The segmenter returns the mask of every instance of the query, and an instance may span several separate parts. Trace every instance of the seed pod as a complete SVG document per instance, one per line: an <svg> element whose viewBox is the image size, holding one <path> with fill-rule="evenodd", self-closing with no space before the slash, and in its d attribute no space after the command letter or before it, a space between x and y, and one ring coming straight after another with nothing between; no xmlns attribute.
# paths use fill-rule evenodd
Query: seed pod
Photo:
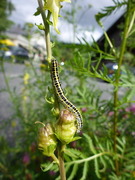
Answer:
<svg viewBox="0 0 135 180"><path fill-rule="evenodd" d="M48 122L48 124L40 129L38 137L38 147L41 151L42 149L43 154L47 156L51 156L53 155L57 145L57 141L52 128L50 124Z"/></svg>
<svg viewBox="0 0 135 180"><path fill-rule="evenodd" d="M76 121L75 117L72 112L71 112L67 109L65 109L60 112L60 116L57 124L56 125L55 129L55 133L57 137L63 144L67 144L74 140L74 136L76 132L77 128L76 130L75 120Z"/></svg>

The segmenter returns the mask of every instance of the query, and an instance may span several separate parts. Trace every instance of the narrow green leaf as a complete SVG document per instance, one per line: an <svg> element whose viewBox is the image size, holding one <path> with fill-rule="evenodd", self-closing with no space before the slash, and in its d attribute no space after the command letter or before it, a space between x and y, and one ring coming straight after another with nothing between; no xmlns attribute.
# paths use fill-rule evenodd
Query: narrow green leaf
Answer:
<svg viewBox="0 0 135 180"><path fill-rule="evenodd" d="M54 162L49 162L51 163L47 163L41 164L41 168L43 172L45 172L51 169L54 164Z"/></svg>
<svg viewBox="0 0 135 180"><path fill-rule="evenodd" d="M95 172L98 178L101 178L99 171L99 167L98 160L97 158L95 159L94 160Z"/></svg>
<svg viewBox="0 0 135 180"><path fill-rule="evenodd" d="M101 168L100 171L101 172L105 172L105 171L107 168L107 162L106 162L104 157L106 156L100 156L100 160L103 166L102 170Z"/></svg>
<svg viewBox="0 0 135 180"><path fill-rule="evenodd" d="M53 25L53 22L47 19L47 23L50 25Z"/></svg>
<svg viewBox="0 0 135 180"><path fill-rule="evenodd" d="M72 169L70 176L69 175L68 180L73 180L75 176L77 173L78 168L78 164L75 164Z"/></svg>
<svg viewBox="0 0 135 180"><path fill-rule="evenodd" d="M81 178L80 180L86 180L88 169L88 162L85 162L84 164L82 177Z"/></svg>
<svg viewBox="0 0 135 180"><path fill-rule="evenodd" d="M94 146L91 138L90 139L90 135L89 137L88 135L84 133L83 135L86 137L87 141L88 141L89 147L93 154L96 154L97 152Z"/></svg>
<svg viewBox="0 0 135 180"><path fill-rule="evenodd" d="M65 150L64 153L69 156L76 159L80 157L81 156L81 152L79 150L75 149L73 149L69 148Z"/></svg>

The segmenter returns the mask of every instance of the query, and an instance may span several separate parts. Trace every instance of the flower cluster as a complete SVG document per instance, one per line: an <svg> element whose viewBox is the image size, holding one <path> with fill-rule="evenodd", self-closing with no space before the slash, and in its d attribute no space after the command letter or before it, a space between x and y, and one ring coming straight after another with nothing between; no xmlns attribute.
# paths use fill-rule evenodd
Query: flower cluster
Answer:
<svg viewBox="0 0 135 180"><path fill-rule="evenodd" d="M50 124L49 123L45 125L39 130L38 139L38 148L42 151L44 155L53 157L54 153L55 149L56 150L58 142L60 141L63 145L69 144L69 143L74 141L80 138L81 137L75 137L75 134L77 130L75 122L76 120L73 114L73 113L66 109L62 109L64 110L61 110L58 121L55 125L54 127Z"/></svg>

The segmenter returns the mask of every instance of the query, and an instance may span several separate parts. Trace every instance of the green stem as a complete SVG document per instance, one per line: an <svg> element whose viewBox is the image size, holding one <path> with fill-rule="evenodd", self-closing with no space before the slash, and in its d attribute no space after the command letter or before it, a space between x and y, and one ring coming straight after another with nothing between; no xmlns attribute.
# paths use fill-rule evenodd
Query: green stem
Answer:
<svg viewBox="0 0 135 180"><path fill-rule="evenodd" d="M56 156L54 154L51 156L54 161L59 165L59 162Z"/></svg>
<svg viewBox="0 0 135 180"><path fill-rule="evenodd" d="M49 20L51 15L51 14L48 10L48 15L46 18L45 10L44 12L42 0L38 0L38 3L41 14L45 29L44 32L45 30L45 37L46 47L47 55L47 59L50 65L52 57L52 53L51 44L50 37L50 30L49 25L47 20ZM55 91L54 90L55 98L55 109L59 109L59 107L60 109L59 104Z"/></svg>
<svg viewBox="0 0 135 180"><path fill-rule="evenodd" d="M59 164L60 174L61 180L66 180L66 174L64 164L64 153L63 149L65 148L65 145L60 144L60 146L58 150L58 154Z"/></svg>
<svg viewBox="0 0 135 180"><path fill-rule="evenodd" d="M116 73L116 76L114 90L114 121L113 125L114 141L114 153L117 153L117 130L118 126L117 128L118 118L118 110L119 102L118 98L119 84L120 79L121 67L123 60L124 53L126 48L127 38L128 29L130 21L130 8L131 0L128 1L126 17L124 28L124 31L122 39L123 39L122 42L121 48L120 50L120 54L118 60L118 69ZM115 171L118 176L119 174L119 163L117 159L115 161Z"/></svg>
<svg viewBox="0 0 135 180"><path fill-rule="evenodd" d="M70 162L65 163L69 165L75 164L79 164L91 161L99 157L104 155L108 155L113 156L114 154L110 152L101 152L103 153L96 154L87 158L79 160L77 160Z"/></svg>
<svg viewBox="0 0 135 180"><path fill-rule="evenodd" d="M6 75L3 61L5 59L3 58L1 62L1 68L4 78L4 79L6 86L8 92L12 101L13 103L14 101L14 97L11 90L10 89L9 82Z"/></svg>
<svg viewBox="0 0 135 180"><path fill-rule="evenodd" d="M47 21L46 15L44 11L43 6L42 0L38 0L38 3L41 14L43 21L45 29L45 40L46 44L47 58L47 59L50 64L52 57L51 42L50 39L50 30L49 25ZM48 10L48 20L50 16L50 13Z"/></svg>
<svg viewBox="0 0 135 180"><path fill-rule="evenodd" d="M48 20L49 20L51 14L48 10L48 14L47 18L46 15L44 11L43 6L42 0L38 0L39 7L43 21L45 29L44 32L45 30L45 37L46 47L47 55L47 59L50 65L52 57L52 53L51 44L50 37L50 30L49 25L47 21ZM56 94L54 90L55 98L55 109L60 109L58 99Z"/></svg>
<svg viewBox="0 0 135 180"><path fill-rule="evenodd" d="M116 55L116 52L114 47L108 35L104 29L103 27L104 34L109 44L111 49L112 49L114 55Z"/></svg>
<svg viewBox="0 0 135 180"><path fill-rule="evenodd" d="M45 29L45 35L46 47L47 55L47 59L49 63L50 64L52 57L51 43L50 38L50 30L49 25L47 21L48 19L49 21L50 15L51 15L49 11L48 10L48 14L47 18L43 8L42 0L38 0L39 7L43 21ZM59 144L58 151L58 161L57 159L54 155L52 158L58 163L59 167L61 180L66 180L66 175L64 165L64 151L65 145ZM55 99L55 105L54 103L55 109L56 109L60 110L60 107L59 102L57 96L55 92L55 91L54 89Z"/></svg>

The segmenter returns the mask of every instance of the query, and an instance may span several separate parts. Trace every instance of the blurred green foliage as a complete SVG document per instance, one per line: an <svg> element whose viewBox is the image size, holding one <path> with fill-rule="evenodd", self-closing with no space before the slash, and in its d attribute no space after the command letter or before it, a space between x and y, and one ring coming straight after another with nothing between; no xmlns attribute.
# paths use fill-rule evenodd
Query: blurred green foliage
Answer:
<svg viewBox="0 0 135 180"><path fill-rule="evenodd" d="M10 16L13 10L15 10L14 6L12 2L7 0L1 0L0 7L0 35L1 37L3 32L4 33L13 23L13 21L9 20L9 16Z"/></svg>

